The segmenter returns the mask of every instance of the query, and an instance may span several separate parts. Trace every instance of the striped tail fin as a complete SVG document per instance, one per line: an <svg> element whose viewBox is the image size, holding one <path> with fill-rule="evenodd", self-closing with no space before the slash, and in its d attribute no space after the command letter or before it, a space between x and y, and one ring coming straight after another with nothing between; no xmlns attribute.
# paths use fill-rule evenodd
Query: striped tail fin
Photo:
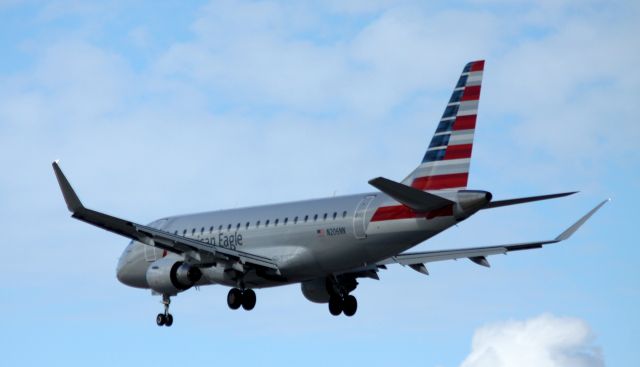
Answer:
<svg viewBox="0 0 640 367"><path fill-rule="evenodd" d="M438 126L421 163L402 183L421 190L452 190L465 189L467 185L470 162L480 94L481 84L484 66L484 60L480 60L469 63L465 66L442 116Z"/></svg>

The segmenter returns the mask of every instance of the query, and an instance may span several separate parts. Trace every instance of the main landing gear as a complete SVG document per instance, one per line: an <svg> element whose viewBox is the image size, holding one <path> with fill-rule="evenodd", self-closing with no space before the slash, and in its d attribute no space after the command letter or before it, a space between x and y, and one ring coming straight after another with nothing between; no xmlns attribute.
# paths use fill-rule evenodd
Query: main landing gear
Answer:
<svg viewBox="0 0 640 367"><path fill-rule="evenodd" d="M251 289L246 289L242 290L237 288L232 288L229 292L227 298L227 303L230 309L236 310L242 306L242 308L248 311L252 310L255 306L256 302L256 296L255 292Z"/></svg>
<svg viewBox="0 0 640 367"><path fill-rule="evenodd" d="M158 326L165 326L169 327L172 326L173 322L173 316L169 312L170 298L171 297L167 295L163 295L162 304L163 302L164 308L164 313L159 313L156 318L156 322Z"/></svg>
<svg viewBox="0 0 640 367"><path fill-rule="evenodd" d="M337 295L332 295L330 298L328 306L329 306L329 310L332 315L337 316L343 313L349 317L355 315L357 308L357 302L356 298L352 295L348 295L343 296Z"/></svg>

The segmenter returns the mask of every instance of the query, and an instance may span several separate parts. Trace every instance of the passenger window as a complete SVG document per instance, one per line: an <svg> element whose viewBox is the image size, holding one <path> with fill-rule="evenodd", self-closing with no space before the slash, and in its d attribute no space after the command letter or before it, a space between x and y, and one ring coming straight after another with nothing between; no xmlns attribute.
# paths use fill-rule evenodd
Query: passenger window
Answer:
<svg viewBox="0 0 640 367"><path fill-rule="evenodd" d="M279 222L279 219L276 219L274 223L274 226L277 226Z"/></svg>
<svg viewBox="0 0 640 367"><path fill-rule="evenodd" d="M236 230L240 230L239 229L241 225L240 223L237 223Z"/></svg>
<svg viewBox="0 0 640 367"><path fill-rule="evenodd" d="M193 237L195 234L195 228L193 228L191 233Z"/></svg>
<svg viewBox="0 0 640 367"><path fill-rule="evenodd" d="M270 220L266 220L265 225L265 227L269 227L268 226L270 222Z"/></svg>
<svg viewBox="0 0 640 367"><path fill-rule="evenodd" d="M308 215L305 215L304 220L305 224L308 220Z"/></svg>
<svg viewBox="0 0 640 367"><path fill-rule="evenodd" d="M250 225L250 223L248 222L246 222L245 228L248 229Z"/></svg>
<svg viewBox="0 0 640 367"><path fill-rule="evenodd" d="M344 218L346 218L347 212L348 211L343 211L342 216Z"/></svg>
<svg viewBox="0 0 640 367"><path fill-rule="evenodd" d="M257 229L260 225L260 221L257 221L256 223L256 227Z"/></svg>
<svg viewBox="0 0 640 367"><path fill-rule="evenodd" d="M324 213L323 218L323 220L326 220L327 218L327 213Z"/></svg>
<svg viewBox="0 0 640 367"><path fill-rule="evenodd" d="M222 231L223 226L221 225L219 225L218 230L218 231Z"/></svg>
<svg viewBox="0 0 640 367"><path fill-rule="evenodd" d="M183 236L186 236L187 231L185 228L183 231Z"/></svg>
<svg viewBox="0 0 640 367"><path fill-rule="evenodd" d="M174 233L176 236L178 233L177 229Z"/></svg>
<svg viewBox="0 0 640 367"><path fill-rule="evenodd" d="M211 226L209 230L210 233L212 233L214 229L214 226Z"/></svg>
<svg viewBox="0 0 640 367"><path fill-rule="evenodd" d="M232 226L231 224L228 224L227 230L230 231L230 230Z"/></svg>
<svg viewBox="0 0 640 367"><path fill-rule="evenodd" d="M337 216L337 214L335 211L333 214L333 219L335 220Z"/></svg>
<svg viewBox="0 0 640 367"><path fill-rule="evenodd" d="M297 224L298 219L297 215L294 219L294 224Z"/></svg>
<svg viewBox="0 0 640 367"><path fill-rule="evenodd" d="M202 236L203 234L205 229L206 228L202 227L200 232L201 234Z"/></svg>
<svg viewBox="0 0 640 367"><path fill-rule="evenodd" d="M284 221L284 225L286 225L288 222L288 217L285 217Z"/></svg>
<svg viewBox="0 0 640 367"><path fill-rule="evenodd" d="M314 221L317 221L318 216L316 213L313 218Z"/></svg>

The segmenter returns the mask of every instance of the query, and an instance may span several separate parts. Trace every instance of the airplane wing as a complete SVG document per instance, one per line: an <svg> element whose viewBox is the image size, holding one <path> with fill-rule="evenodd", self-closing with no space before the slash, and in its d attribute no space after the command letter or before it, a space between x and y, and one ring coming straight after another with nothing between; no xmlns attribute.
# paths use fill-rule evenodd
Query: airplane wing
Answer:
<svg viewBox="0 0 640 367"><path fill-rule="evenodd" d="M157 247L165 250L184 255L197 264L205 264L219 262L227 262L240 268L246 265L272 271L279 275L280 273L277 265L272 259L241 251L221 247L208 243L177 235L89 209L84 207L67 179L61 170L56 160L52 165L65 201L70 212L72 212L72 217L98 227L143 243L147 245Z"/></svg>
<svg viewBox="0 0 640 367"><path fill-rule="evenodd" d="M554 239L541 241L492 246L430 251L423 252L403 253L384 260L375 265L382 267L386 265L395 263L410 267L415 270L426 275L429 274L424 264L431 262L467 258L477 264L488 267L491 266L485 257L500 254L505 254L509 252L541 248L545 245L550 244L557 243L567 239L574 233L599 209L611 199L608 199L603 201Z"/></svg>

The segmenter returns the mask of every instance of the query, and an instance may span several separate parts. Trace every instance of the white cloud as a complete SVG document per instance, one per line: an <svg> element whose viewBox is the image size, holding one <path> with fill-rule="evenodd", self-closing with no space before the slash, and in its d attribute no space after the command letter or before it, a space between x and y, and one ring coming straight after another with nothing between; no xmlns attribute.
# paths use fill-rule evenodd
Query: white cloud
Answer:
<svg viewBox="0 0 640 367"><path fill-rule="evenodd" d="M599 367L604 366L604 360L600 348L593 344L594 336L586 322L578 318L564 317L559 317L549 314L542 315L525 321L510 321L492 324L482 327L475 332L472 343L472 350L468 357L462 362L461 367L500 367L504 366L533 367Z"/></svg>

